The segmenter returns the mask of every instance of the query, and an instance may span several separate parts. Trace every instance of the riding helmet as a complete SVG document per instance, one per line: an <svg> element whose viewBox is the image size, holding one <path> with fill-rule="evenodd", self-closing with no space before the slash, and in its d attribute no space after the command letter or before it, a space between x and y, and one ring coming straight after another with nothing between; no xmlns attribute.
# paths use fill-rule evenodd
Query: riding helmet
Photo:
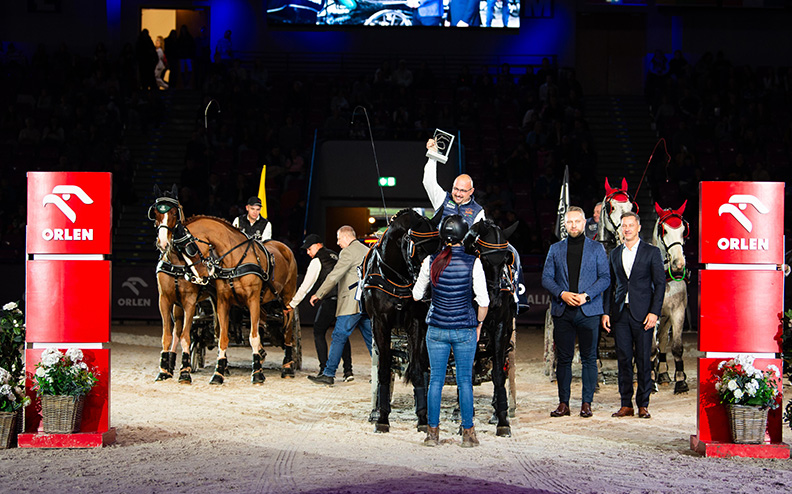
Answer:
<svg viewBox="0 0 792 494"><path fill-rule="evenodd" d="M468 231L468 226L465 220L459 215L452 215L444 218L441 223L440 228L440 236L445 243L452 244L461 242Z"/></svg>

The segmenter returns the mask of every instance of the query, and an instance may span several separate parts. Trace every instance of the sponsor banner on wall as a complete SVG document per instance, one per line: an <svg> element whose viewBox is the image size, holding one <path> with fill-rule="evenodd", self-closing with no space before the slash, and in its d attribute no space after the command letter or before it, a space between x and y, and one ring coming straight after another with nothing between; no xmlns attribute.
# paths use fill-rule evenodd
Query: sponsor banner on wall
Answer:
<svg viewBox="0 0 792 494"><path fill-rule="evenodd" d="M784 183L778 182L700 182L700 213L699 262L709 264L782 264L784 257L783 233L784 193Z"/></svg>
<svg viewBox="0 0 792 494"><path fill-rule="evenodd" d="M27 254L111 254L112 216L111 196L112 192L112 174L92 172L28 172L27 220Z"/></svg>
<svg viewBox="0 0 792 494"><path fill-rule="evenodd" d="M111 315L114 320L132 319L137 320L151 320L160 319L158 303L158 291L155 266L123 266L115 265L113 269L112 288L112 295L111 300L112 304Z"/></svg>

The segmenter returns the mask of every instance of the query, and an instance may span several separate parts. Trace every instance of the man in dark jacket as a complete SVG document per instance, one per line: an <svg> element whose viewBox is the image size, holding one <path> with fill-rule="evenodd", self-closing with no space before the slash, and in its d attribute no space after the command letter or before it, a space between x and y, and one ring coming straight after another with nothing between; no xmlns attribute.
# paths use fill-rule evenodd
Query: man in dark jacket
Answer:
<svg viewBox="0 0 792 494"><path fill-rule="evenodd" d="M610 252L609 261L612 284L605 297L605 313L602 317L602 324L606 331L613 332L617 350L619 391L621 396L621 408L611 415L615 417L634 416L634 409L632 404L633 390L633 359L637 367L637 389L635 396L640 418L651 418L648 408L652 386L651 377L651 350L655 327L662 308L665 290L665 276L661 254L658 248L639 240L640 219L636 213L628 212L621 216L621 226L624 243Z"/></svg>
<svg viewBox="0 0 792 494"><path fill-rule="evenodd" d="M295 295L289 304L292 309L296 308L308 293L315 287L319 288L338 261L338 255L324 246L319 236L315 234L308 234L305 239L301 248L306 250L308 254L312 259L308 266L305 276ZM326 339L326 331L336 323L337 287L334 286L325 298L320 301L315 317L313 331L317 356L320 365L318 375L323 373L328 357L328 347ZM342 357L344 364L344 381L348 382L354 380L351 356L351 347L348 339L343 350Z"/></svg>

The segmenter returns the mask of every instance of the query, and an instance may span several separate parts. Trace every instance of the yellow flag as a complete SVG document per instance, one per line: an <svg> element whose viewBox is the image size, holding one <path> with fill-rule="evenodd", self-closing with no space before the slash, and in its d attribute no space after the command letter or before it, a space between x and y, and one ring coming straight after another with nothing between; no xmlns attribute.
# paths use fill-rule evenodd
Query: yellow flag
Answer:
<svg viewBox="0 0 792 494"><path fill-rule="evenodd" d="M268 218L267 210L266 189L265 181L266 173L266 165L263 165L260 178L260 183L258 192L257 197L261 200L262 204L261 210L261 214L264 218Z"/></svg>

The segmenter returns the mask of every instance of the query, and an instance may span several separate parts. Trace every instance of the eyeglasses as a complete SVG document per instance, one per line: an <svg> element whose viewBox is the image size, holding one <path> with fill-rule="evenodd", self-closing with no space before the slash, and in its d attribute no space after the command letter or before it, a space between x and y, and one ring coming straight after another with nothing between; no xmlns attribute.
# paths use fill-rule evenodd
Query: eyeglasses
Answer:
<svg viewBox="0 0 792 494"><path fill-rule="evenodd" d="M453 191L455 192L466 193L470 192L472 189L473 188L467 189L462 189L455 187L453 187Z"/></svg>

